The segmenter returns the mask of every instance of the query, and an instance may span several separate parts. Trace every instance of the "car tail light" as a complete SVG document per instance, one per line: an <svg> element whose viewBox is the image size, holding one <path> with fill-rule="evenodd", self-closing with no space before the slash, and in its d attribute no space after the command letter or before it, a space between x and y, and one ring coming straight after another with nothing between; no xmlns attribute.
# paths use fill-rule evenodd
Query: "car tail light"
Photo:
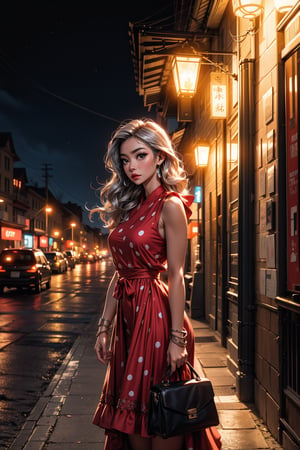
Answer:
<svg viewBox="0 0 300 450"><path fill-rule="evenodd" d="M35 273L37 270L37 266L35 265L33 266L29 269L27 269L27 272L31 273Z"/></svg>
<svg viewBox="0 0 300 450"><path fill-rule="evenodd" d="M0 272L6 272L6 270L2 267L4 266L0 266Z"/></svg>

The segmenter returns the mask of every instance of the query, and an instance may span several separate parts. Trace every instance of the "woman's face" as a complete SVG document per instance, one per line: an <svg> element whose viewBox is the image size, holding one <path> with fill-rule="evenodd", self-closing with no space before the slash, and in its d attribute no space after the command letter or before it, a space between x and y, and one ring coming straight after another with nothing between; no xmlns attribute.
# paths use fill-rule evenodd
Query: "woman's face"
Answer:
<svg viewBox="0 0 300 450"><path fill-rule="evenodd" d="M130 137L120 145L120 159L125 173L128 178L137 185L145 185L159 184L159 179L157 175L157 165L161 163L162 159L159 155L155 155L151 148L148 145L134 137Z"/></svg>

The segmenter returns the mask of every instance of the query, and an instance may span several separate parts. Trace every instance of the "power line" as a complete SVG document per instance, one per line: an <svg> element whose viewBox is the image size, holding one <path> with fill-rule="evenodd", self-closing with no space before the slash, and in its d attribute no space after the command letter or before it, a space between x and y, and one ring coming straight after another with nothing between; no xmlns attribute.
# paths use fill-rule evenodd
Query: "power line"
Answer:
<svg viewBox="0 0 300 450"><path fill-rule="evenodd" d="M101 113L69 99L65 97L59 95L47 89L41 85L37 85L33 82L30 87L44 93L72 106L97 116L114 122L120 124L122 121L112 117ZM17 74L17 70L16 66L13 62L9 61L9 57L5 54L3 50L0 49L0 65L2 65L3 70L9 73ZM25 78L22 78L22 82L24 83Z"/></svg>
<svg viewBox="0 0 300 450"><path fill-rule="evenodd" d="M121 121L114 118L98 112L94 110L79 104L68 99L64 97L58 95L41 86L34 86L34 87L42 92L47 94L65 103L69 104L85 111L92 114L120 124L122 122Z"/></svg>

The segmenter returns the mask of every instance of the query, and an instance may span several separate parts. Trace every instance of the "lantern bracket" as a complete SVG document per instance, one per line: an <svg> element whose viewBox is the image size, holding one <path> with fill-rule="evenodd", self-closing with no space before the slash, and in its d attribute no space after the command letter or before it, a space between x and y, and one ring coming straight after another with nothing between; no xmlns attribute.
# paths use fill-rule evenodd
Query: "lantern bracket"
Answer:
<svg viewBox="0 0 300 450"><path fill-rule="evenodd" d="M224 68L222 63L219 63L212 60L210 56L236 56L238 52L228 51L202 51L195 48L195 40L191 42L188 38L186 40L175 43L171 45L165 46L162 40L162 47L150 50L145 50L145 55L168 56L173 57L179 54L193 57L198 56L208 64L214 66L227 75L231 76L236 81L238 77L236 73L232 73Z"/></svg>
<svg viewBox="0 0 300 450"><path fill-rule="evenodd" d="M231 76L233 79L237 81L238 77L238 75L229 71L222 66L222 64L217 63L213 61L202 53L202 58L210 64L214 66L219 69L219 70L227 75Z"/></svg>

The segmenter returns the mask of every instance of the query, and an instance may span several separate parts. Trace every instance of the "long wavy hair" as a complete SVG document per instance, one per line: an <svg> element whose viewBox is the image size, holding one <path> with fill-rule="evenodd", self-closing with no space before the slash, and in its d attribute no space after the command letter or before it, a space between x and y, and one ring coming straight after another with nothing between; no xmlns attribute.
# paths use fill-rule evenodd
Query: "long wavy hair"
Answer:
<svg viewBox="0 0 300 450"><path fill-rule="evenodd" d="M90 211L90 218L95 213L99 213L102 220L107 228L113 229L122 221L126 218L131 210L139 204L144 194L144 188L135 184L126 176L121 163L120 156L120 150L121 144L129 138L134 137L146 144L151 148L155 156L160 152L164 154L165 158L160 167L161 176L160 180L162 185L169 191L180 193L185 193L187 185L187 176L181 160L174 150L170 139L166 131L155 122L149 119L141 120L137 119L121 125L114 133L109 143L107 152L105 158L105 167L111 174L111 178L103 185L98 188L100 200L103 206L98 206Z"/></svg>

